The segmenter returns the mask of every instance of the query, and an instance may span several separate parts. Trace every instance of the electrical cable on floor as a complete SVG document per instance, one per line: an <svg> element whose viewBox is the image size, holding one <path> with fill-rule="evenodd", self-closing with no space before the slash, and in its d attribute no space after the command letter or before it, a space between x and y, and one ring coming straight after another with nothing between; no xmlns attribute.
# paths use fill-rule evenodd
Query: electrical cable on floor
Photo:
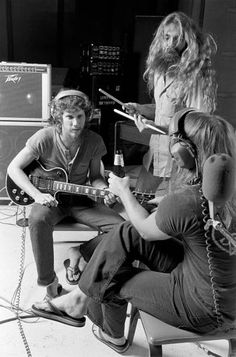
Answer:
<svg viewBox="0 0 236 357"><path fill-rule="evenodd" d="M19 308L11 302L3 297L1 296L0 295L0 300L2 300L6 302L9 306L1 304L0 305L1 308L6 308L4 309L8 310L14 314L15 314L15 317L4 319L6 320L0 320L0 325L5 323L17 320L19 317L21 320L29 318L33 318L37 320L34 322L38 322L38 317L34 315L30 309L28 310L23 309L19 307ZM19 315L21 314L24 313L28 315ZM23 321L26 323L27 323L27 321ZM18 313L20 312L20 314ZM32 323L31 321L30 323Z"/></svg>
<svg viewBox="0 0 236 357"><path fill-rule="evenodd" d="M15 301L17 316L17 322L22 340L28 357L32 357L31 351L27 340L24 331L20 317L19 312L20 308L20 304L21 286L24 273L24 269L25 251L25 247L26 229L26 225L22 227L21 244L20 260L19 275L19 280L18 285L13 296L12 302L14 303ZM23 212L23 218L25 222L26 220L26 212L24 207Z"/></svg>
<svg viewBox="0 0 236 357"><path fill-rule="evenodd" d="M209 356L216 357L223 357L220 355L215 353L210 350L209 350L198 342L195 342L195 343L197 346L199 348L205 352L207 352L205 353Z"/></svg>
<svg viewBox="0 0 236 357"><path fill-rule="evenodd" d="M14 207L10 208L4 208L4 210L0 210L0 214L8 218L11 218L15 216L16 215L16 211L12 214L8 214L6 213L7 211L12 212L12 208Z"/></svg>
<svg viewBox="0 0 236 357"><path fill-rule="evenodd" d="M0 297L0 298L11 305L8 307L0 304L0 306L8 309L16 315L16 318L7 319L0 322L0 324L16 320L19 328L20 334L22 340L28 357L33 357L26 337L24 331L22 324L22 320L29 318L38 318L29 311L21 309L20 305L21 287L24 274L25 248L26 228L27 226L26 211L24 206L23 211L23 218L20 222L26 224L19 224L22 228L21 239L20 258L19 273L19 277L18 284L12 298L11 302L4 298ZM29 316L21 316L22 312L29 314ZM18 213L18 209L17 208L16 218Z"/></svg>
<svg viewBox="0 0 236 357"><path fill-rule="evenodd" d="M5 206L4 209L0 209L0 224L11 225L15 226L16 225L11 223L5 222L5 221L12 218L17 215L18 208L14 207L16 206L11 207L12 205L12 203L10 203L7 208ZM2 190L1 188L0 193Z"/></svg>
<svg viewBox="0 0 236 357"><path fill-rule="evenodd" d="M0 321L0 325L6 323L13 322L11 321L16 321L17 317L12 317L14 318L10 318L3 320ZM31 314L32 315L24 315L19 318L22 320L30 318L37 318L37 320L39 319L35 316ZM24 321L25 323L28 321ZM30 323L32 323L31 321Z"/></svg>

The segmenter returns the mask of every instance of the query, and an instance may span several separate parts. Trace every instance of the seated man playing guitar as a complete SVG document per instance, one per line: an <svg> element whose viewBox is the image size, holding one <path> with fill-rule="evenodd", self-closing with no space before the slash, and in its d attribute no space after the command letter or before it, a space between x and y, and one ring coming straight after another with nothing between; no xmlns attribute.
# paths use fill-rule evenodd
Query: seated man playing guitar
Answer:
<svg viewBox="0 0 236 357"><path fill-rule="evenodd" d="M60 295L62 288L58 281L54 268L53 243L53 227L65 217L73 217L76 221L93 227L102 232L108 232L115 225L121 223L124 219L108 206L116 201L115 196L106 189L108 185L101 173L101 159L106 153L106 147L100 135L86 128L86 124L91 112L91 105L89 99L83 92L76 90L62 89L51 102L51 117L49 121L49 126L41 129L28 139L25 146L12 161L8 168L7 186L16 183L16 188L8 190L9 196L19 204L26 205L34 202L29 217L29 227L32 246L38 274L38 284L46 287L47 293L46 297L50 299ZM73 278L78 272L67 270L73 284ZM90 197L104 197L104 204ZM91 186L84 186L89 178ZM101 239L99 235L94 241Z"/></svg>

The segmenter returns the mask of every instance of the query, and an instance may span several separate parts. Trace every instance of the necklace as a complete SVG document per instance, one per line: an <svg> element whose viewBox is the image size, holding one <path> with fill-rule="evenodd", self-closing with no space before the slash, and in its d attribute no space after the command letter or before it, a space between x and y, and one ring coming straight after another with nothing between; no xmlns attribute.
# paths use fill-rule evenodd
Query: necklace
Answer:
<svg viewBox="0 0 236 357"><path fill-rule="evenodd" d="M61 133L60 136L59 134L60 140L65 149L70 152L70 156L73 158L78 150L81 144L81 143L79 139L69 142L71 143L66 143L63 139Z"/></svg>

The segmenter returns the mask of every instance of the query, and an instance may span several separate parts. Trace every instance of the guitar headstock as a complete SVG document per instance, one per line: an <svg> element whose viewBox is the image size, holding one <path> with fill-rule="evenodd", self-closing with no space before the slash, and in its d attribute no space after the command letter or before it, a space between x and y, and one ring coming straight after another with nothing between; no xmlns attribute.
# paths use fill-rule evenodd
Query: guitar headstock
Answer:
<svg viewBox="0 0 236 357"><path fill-rule="evenodd" d="M155 194L153 192L147 193L148 192L132 191L133 195L135 196L137 200L144 209L145 209L150 213L157 208L157 204L152 204L147 201L149 201L155 198Z"/></svg>
<svg viewBox="0 0 236 357"><path fill-rule="evenodd" d="M144 203L145 201L145 203L154 198L155 198L155 193L151 192L147 193L148 192L133 191L132 193L136 198L140 204Z"/></svg>

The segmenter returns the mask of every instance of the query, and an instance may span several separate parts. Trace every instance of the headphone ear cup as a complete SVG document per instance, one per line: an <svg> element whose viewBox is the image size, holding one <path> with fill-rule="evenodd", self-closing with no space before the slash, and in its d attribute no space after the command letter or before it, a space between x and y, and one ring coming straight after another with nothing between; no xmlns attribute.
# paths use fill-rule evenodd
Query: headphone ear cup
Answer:
<svg viewBox="0 0 236 357"><path fill-rule="evenodd" d="M171 147L170 151L172 156L180 168L193 169L195 168L196 164L194 151L190 144L184 141L176 141Z"/></svg>

